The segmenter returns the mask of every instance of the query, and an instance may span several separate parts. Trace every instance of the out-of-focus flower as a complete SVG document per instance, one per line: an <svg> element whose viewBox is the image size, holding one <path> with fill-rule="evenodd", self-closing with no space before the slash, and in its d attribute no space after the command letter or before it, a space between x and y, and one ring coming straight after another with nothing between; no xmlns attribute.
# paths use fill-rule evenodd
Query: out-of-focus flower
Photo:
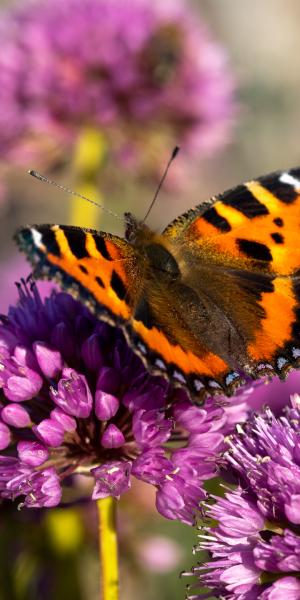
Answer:
<svg viewBox="0 0 300 600"><path fill-rule="evenodd" d="M284 408L285 407L290 404L290 396L300 391L300 372L298 369L290 372L286 380L283 381L276 377L269 381L260 382L253 390L254 393L250 393L247 401L248 407L251 411L258 411L266 406L270 407L275 416L279 416Z"/></svg>
<svg viewBox="0 0 300 600"><path fill-rule="evenodd" d="M127 0L32 0L2 10L0 25L1 40L0 63L0 155L3 160L17 161L23 164L33 160L57 160L57 152L65 155L84 127L95 128L103 134L108 155L112 155L114 162L133 169L160 166L164 149L168 154L176 142L191 153L206 154L226 142L234 113L233 82L224 51L211 37L204 25L182 0L177 0Z"/></svg>
<svg viewBox="0 0 300 600"><path fill-rule="evenodd" d="M166 573L174 569L179 563L182 558L182 552L180 544L169 537L156 535L158 536L147 537L138 547L138 555L144 568L156 573Z"/></svg>
<svg viewBox="0 0 300 600"><path fill-rule="evenodd" d="M150 375L128 346L119 330L99 321L67 293L54 293L43 302L34 283L30 291L26 285L21 286L19 305L10 308L0 327L0 383L2 388L0 424L0 496L11 499L21 497L21 503L28 507L54 506L60 503L64 481L71 475L86 474L94 478L93 498L118 497L130 488L131 475L157 487L157 509L165 516L192 524L200 502L206 497L201 483L214 476L216 469L216 457L224 444L223 430L227 428L225 409L210 401L203 408L193 407L182 390L174 391L166 381Z"/></svg>
<svg viewBox="0 0 300 600"><path fill-rule="evenodd" d="M7 200L7 190L6 185L4 181L3 175L0 169L0 217L3 218L7 210L8 203Z"/></svg>
<svg viewBox="0 0 300 600"><path fill-rule="evenodd" d="M285 415L277 419L268 408L260 415L252 417L229 442L231 449L224 454L227 467L239 481L239 487L234 491L228 491L224 498L214 497L215 503L208 507L207 515L218 523L210 527L205 527L200 539L199 549L209 551L212 559L192 571L199 576L201 584L211 588L212 594L227 600L250 600L254 599L273 600L283 597L294 599L300 599L300 537L299 533L300 517L300 454L299 449L300 397L296 395L292 399L292 406L285 409ZM189 596L194 599L210 597L202 593Z"/></svg>

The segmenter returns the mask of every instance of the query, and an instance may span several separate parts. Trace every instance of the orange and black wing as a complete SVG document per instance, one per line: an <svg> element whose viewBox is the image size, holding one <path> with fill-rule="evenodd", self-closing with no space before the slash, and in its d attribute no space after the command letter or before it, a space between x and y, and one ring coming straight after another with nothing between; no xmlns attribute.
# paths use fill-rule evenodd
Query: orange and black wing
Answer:
<svg viewBox="0 0 300 600"><path fill-rule="evenodd" d="M16 234L16 240L20 248L27 256L34 268L33 273L35 278L55 280L61 285L82 301L95 313L112 323L121 325L131 317L136 295L140 285L140 274L137 258L132 248L125 240L109 234L76 227L56 225L38 225L20 229Z"/></svg>
<svg viewBox="0 0 300 600"><path fill-rule="evenodd" d="M19 230L15 237L21 250L25 252L34 267L33 274L35 278L53 280L83 302L91 310L101 318L122 328L133 349L153 373L162 375L182 386L191 387L183 374L191 370L201 373L205 376L205 385L201 383L201 392L207 389L212 393L216 388L217 373L226 369L226 365L220 358L209 353L204 345L197 345L197 356L187 348L186 341L190 334L182 317L187 306L179 304L183 292L176 289L174 297L171 290L153 278L153 285L145 285L139 264L139 258L133 247L124 240L109 234L75 227L52 225L37 225ZM195 338L192 344L194 349Z"/></svg>
<svg viewBox="0 0 300 600"><path fill-rule="evenodd" d="M228 321L232 323L240 338L240 348L232 349L237 371L246 371L254 378L266 373L283 377L291 367L300 367L300 168L271 174L248 182L224 193L205 204L200 205L178 218L167 227L163 235L176 250L178 260L184 265L187 281L196 290L205 288L213 306L220 308ZM222 352L221 344L229 350L229 341L220 330L220 352ZM233 375L225 374L224 382L228 383Z"/></svg>

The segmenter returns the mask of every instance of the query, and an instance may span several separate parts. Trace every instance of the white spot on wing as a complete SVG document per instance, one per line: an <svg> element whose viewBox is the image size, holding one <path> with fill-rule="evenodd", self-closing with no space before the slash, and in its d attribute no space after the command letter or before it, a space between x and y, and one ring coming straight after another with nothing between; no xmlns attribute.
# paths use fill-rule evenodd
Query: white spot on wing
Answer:
<svg viewBox="0 0 300 600"><path fill-rule="evenodd" d="M226 377L225 381L226 385L230 385L235 380L240 378L239 374L236 372L230 372Z"/></svg>
<svg viewBox="0 0 300 600"><path fill-rule="evenodd" d="M286 365L288 361L283 357L279 357L277 361L278 370L279 369L281 369Z"/></svg>
<svg viewBox="0 0 300 600"><path fill-rule="evenodd" d="M220 389L221 389L221 386L214 380L210 380L209 382L209 386L213 388Z"/></svg>
<svg viewBox="0 0 300 600"><path fill-rule="evenodd" d="M279 179L281 182L291 186L295 188L296 189L300 189L300 181L296 178L294 177L290 174L286 172L284 172L280 177Z"/></svg>
<svg viewBox="0 0 300 600"><path fill-rule="evenodd" d="M147 353L147 349L146 348L142 343L138 343L137 346L137 347L142 354L146 354Z"/></svg>
<svg viewBox="0 0 300 600"><path fill-rule="evenodd" d="M205 387L203 383L198 379L194 379L193 382L193 386L194 384L195 389L197 392L201 389Z"/></svg>
<svg viewBox="0 0 300 600"><path fill-rule="evenodd" d="M34 228L30 228L32 229L30 230L32 235L33 241L36 247L40 248L45 246L42 243L42 235L39 231Z"/></svg>
<svg viewBox="0 0 300 600"><path fill-rule="evenodd" d="M261 363L257 365L257 371L265 370L268 369L272 371L273 371L273 368L271 364L267 363Z"/></svg>
<svg viewBox="0 0 300 600"><path fill-rule="evenodd" d="M164 370L166 370L166 366L164 362L160 359L156 359L155 361L155 365L161 369Z"/></svg>
<svg viewBox="0 0 300 600"><path fill-rule="evenodd" d="M173 373L173 377L177 380L183 383L186 383L186 380L184 376L179 372L178 371L174 371Z"/></svg>
<svg viewBox="0 0 300 600"><path fill-rule="evenodd" d="M292 350L293 357L296 358L300 357L300 349L296 347L293 347Z"/></svg>

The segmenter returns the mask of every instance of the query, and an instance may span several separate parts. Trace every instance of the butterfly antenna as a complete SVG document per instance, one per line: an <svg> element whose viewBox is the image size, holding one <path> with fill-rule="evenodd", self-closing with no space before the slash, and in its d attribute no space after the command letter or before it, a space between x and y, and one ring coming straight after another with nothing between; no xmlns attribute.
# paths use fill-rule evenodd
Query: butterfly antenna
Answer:
<svg viewBox="0 0 300 600"><path fill-rule="evenodd" d="M49 179L45 176L35 170L28 170L28 174L41 181L49 184L54 186L63 191L73 196L80 198L101 209L108 214L109 214L121 221L124 222L124 219L117 214L112 211L108 208L98 203L83 195L78 192L73 191L71 188L64 186L60 184L55 181Z"/></svg>
<svg viewBox="0 0 300 600"><path fill-rule="evenodd" d="M165 180L172 162L176 157L180 149L179 146L176 146L173 151L162 176L158 186L155 194L146 214L143 220L142 219L142 224L145 223L145 222L149 215L154 205L159 194L161 188Z"/></svg>

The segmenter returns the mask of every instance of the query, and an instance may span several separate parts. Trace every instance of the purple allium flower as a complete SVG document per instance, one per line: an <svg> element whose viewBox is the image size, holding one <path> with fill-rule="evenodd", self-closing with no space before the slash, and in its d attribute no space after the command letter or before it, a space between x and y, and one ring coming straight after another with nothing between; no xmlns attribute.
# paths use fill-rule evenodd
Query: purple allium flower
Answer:
<svg viewBox="0 0 300 600"><path fill-rule="evenodd" d="M132 475L157 487L157 508L166 518L177 519L192 525L200 503L205 497L202 483L216 474L216 455L224 448L224 433L228 428L226 410L211 399L203 408L193 406L183 390L174 390L168 382L161 378L149 375L139 359L128 346L120 330L101 322L68 294L55 292L43 302L34 283L30 286L23 284L19 289L20 298L18 305L9 309L0 326L0 384L2 388L0 420L0 496L13 499L21 497L21 503L28 507L56 505L60 502L65 479L80 473L94 478L93 500L109 496L118 497L129 489ZM244 409L242 394L239 401ZM235 404L240 415L238 399Z"/></svg>
<svg viewBox="0 0 300 600"><path fill-rule="evenodd" d="M212 40L205 26L182 0L125 0L32 0L2 10L0 24L1 40L0 63L0 154L2 158L28 164L30 158L49 160L54 151L56 161L59 149L65 155L66 149L72 145L84 126L93 127L102 132L109 154L126 167L134 169L139 165L145 170L152 167L157 154L161 166L164 147L168 153L177 142L188 151L206 154L224 143L227 139L234 111L232 78L223 49Z"/></svg>
<svg viewBox="0 0 300 600"><path fill-rule="evenodd" d="M193 569L194 574L199 576L201 585L211 588L213 595L228 600L250 600L254 599L273 600L283 598L300 599L300 593L300 450L300 397L296 395L291 398L292 406L286 408L284 416L276 418L268 408L260 415L255 415L229 439L230 448L224 455L224 465L239 480L239 487L234 491L227 491L224 498L213 496L215 503L207 508L207 515L218 524L204 528L198 550L207 550L212 558L204 564ZM209 597L200 593L189 597L196 599Z"/></svg>

